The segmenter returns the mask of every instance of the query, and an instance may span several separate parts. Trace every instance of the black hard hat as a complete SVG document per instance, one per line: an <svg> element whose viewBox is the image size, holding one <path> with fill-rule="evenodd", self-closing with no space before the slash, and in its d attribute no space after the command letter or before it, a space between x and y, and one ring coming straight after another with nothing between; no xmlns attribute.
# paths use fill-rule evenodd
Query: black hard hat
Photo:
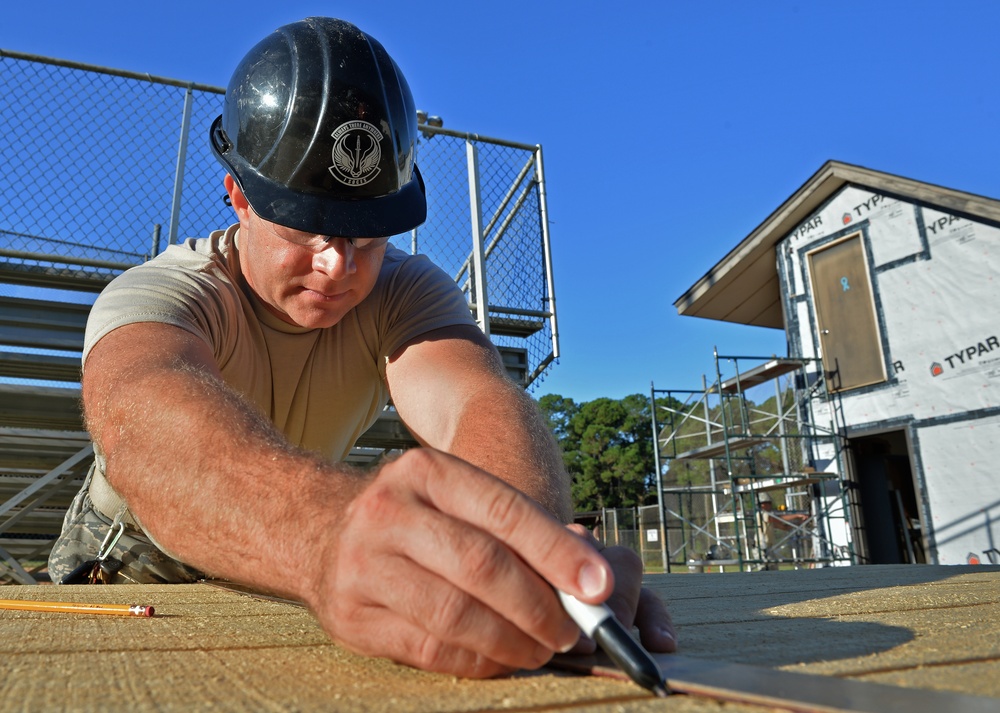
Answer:
<svg viewBox="0 0 1000 713"><path fill-rule="evenodd" d="M281 27L252 48L238 65L227 88L223 114L214 121L209 135L212 149L239 186L255 213L268 221L311 233L341 237L381 237L405 232L421 224L427 215L424 185L415 164L416 112L410 89L400 70L379 42L350 23L330 18L313 17Z"/></svg>

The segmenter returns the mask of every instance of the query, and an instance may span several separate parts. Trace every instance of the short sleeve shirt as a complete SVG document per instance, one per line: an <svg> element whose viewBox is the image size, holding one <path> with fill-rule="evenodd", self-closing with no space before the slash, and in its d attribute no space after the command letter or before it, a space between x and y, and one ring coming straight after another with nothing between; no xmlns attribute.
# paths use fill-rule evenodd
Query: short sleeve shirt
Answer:
<svg viewBox="0 0 1000 713"><path fill-rule="evenodd" d="M372 293L333 327L311 330L284 323L268 311L246 284L239 267L238 225L203 238L171 246L155 259L122 273L99 295L88 321L83 359L102 337L120 326L140 322L161 322L187 330L210 345L224 380L261 410L291 442L333 460L344 460L358 438L375 422L389 398L384 379L387 358L409 341L428 331L455 325L475 325L466 299L454 281L424 256L412 256L389 245Z"/></svg>

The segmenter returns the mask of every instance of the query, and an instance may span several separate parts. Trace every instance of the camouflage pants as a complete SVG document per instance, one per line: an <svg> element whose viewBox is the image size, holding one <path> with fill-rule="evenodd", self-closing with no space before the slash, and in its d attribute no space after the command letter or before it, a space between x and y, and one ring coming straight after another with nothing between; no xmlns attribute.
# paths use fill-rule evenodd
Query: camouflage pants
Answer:
<svg viewBox="0 0 1000 713"><path fill-rule="evenodd" d="M89 488L93 473L93 467L82 488L73 501L64 519L62 530L53 547L48 559L48 570L52 582L58 583L82 563L96 558L105 538L112 529L117 529L117 524L96 510L89 495ZM113 583L183 583L196 581L205 575L168 556L155 546L141 531L128 526L110 553L111 557L124 563Z"/></svg>

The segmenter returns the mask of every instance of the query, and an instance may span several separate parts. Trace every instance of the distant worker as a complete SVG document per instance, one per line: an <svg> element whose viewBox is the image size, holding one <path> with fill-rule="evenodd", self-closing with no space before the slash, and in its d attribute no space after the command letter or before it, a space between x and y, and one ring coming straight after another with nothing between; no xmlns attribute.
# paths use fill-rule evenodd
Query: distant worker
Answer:
<svg viewBox="0 0 1000 713"><path fill-rule="evenodd" d="M647 649L664 652L675 650L674 630L661 600L641 586L641 562L629 549L611 547L601 551L572 520L568 483L559 451L530 398L507 377L497 351L477 327L459 287L424 257L408 255L388 244L389 236L406 232L425 221L425 190L416 162L416 111L406 79L380 43L351 24L330 18L310 18L281 27L250 50L229 82L223 113L210 128L211 147L227 171L223 184L239 223L201 239L189 239L113 280L94 305L87 327L82 384L85 419L95 444L95 462L53 549L49 567L54 581L94 558L108 534L126 527L111 556L123 564L112 582L191 582L206 573L305 602L331 637L353 651L462 676L483 677L540 665L578 643L579 630L558 604L553 585L591 603L607 600L627 627L636 624ZM421 446L364 473L344 463L354 443L378 418L389 399Z"/></svg>
<svg viewBox="0 0 1000 713"><path fill-rule="evenodd" d="M760 569L769 570L779 570L778 563L781 558L777 545L779 540L776 530L787 532L798 528L808 519L806 515L799 513L793 513L775 512L773 500L769 493L765 491L760 491L757 496L756 527L757 547L756 556L761 562Z"/></svg>

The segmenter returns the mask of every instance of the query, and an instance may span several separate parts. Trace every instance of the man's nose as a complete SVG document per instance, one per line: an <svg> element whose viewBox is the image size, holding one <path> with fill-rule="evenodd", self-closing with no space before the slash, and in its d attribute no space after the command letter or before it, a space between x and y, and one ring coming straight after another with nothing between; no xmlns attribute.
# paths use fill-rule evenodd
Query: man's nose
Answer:
<svg viewBox="0 0 1000 713"><path fill-rule="evenodd" d="M313 268L326 274L332 279L342 279L356 272L355 249L353 245L347 238L331 238L320 252L315 253L313 260Z"/></svg>

